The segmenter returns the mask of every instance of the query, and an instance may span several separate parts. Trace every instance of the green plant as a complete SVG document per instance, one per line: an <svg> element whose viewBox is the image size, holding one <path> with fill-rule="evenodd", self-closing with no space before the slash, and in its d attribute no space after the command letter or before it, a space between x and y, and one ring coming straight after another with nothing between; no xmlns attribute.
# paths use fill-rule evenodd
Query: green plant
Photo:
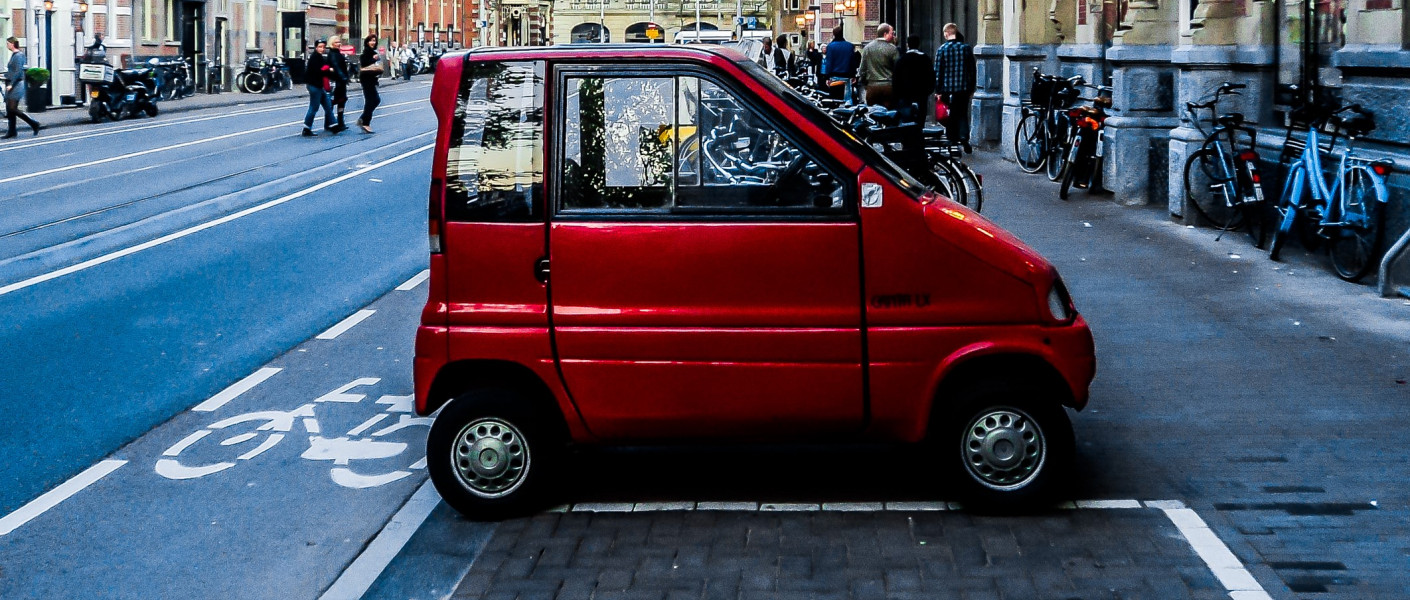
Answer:
<svg viewBox="0 0 1410 600"><path fill-rule="evenodd" d="M43 68L35 67L26 70L26 79L31 85L41 86L48 82L50 78L50 70Z"/></svg>

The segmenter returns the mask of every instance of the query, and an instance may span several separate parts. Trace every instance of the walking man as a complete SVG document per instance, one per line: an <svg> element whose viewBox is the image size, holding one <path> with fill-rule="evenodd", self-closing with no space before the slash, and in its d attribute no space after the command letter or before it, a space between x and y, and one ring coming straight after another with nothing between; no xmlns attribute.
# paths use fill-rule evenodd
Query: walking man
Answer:
<svg viewBox="0 0 1410 600"><path fill-rule="evenodd" d="M25 71L27 62L26 57L20 47L19 40L15 37L10 37L6 40L8 49L11 53L6 70L7 83L4 92L5 107L8 123L8 132L3 138L13 138L17 136L16 129L17 119L23 119L31 128L34 135L38 135L40 128L39 123L20 111L19 104L25 95L26 89Z"/></svg>
<svg viewBox="0 0 1410 600"><path fill-rule="evenodd" d="M821 68L825 84L831 91L841 87L844 104L851 104L853 95L852 80L855 75L855 70L851 69L852 55L854 51L854 45L843 38L843 27L839 25L833 29L833 41L826 46Z"/></svg>
<svg viewBox="0 0 1410 600"><path fill-rule="evenodd" d="M910 34L907 39L907 51L897 60L894 72L894 90L902 120L910 122L925 122L925 113L923 108L929 105L930 96L934 88L935 73L929 56L920 50L920 36Z"/></svg>
<svg viewBox="0 0 1410 600"><path fill-rule="evenodd" d="M950 23L944 26L943 33L947 41L937 49L935 63L936 77L936 92L949 110L949 118L945 124L947 135L952 142L961 144L966 153L972 153L970 142L970 103L976 88L976 71L974 52L965 42L956 24Z"/></svg>
<svg viewBox="0 0 1410 600"><path fill-rule="evenodd" d="M900 53L894 44L895 32L891 25L883 23L877 27L877 38L863 48L860 72L860 78L865 88L865 102L872 105L880 105L890 109L894 108L893 72Z"/></svg>

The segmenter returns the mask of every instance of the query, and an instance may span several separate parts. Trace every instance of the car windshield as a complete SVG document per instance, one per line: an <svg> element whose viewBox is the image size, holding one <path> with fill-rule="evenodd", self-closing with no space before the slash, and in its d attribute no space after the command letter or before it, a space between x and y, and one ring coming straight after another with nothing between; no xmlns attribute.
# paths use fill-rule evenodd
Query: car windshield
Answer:
<svg viewBox="0 0 1410 600"><path fill-rule="evenodd" d="M745 60L736 60L737 64L768 88L782 98L802 117L812 122L857 154L865 163L895 182L901 188L914 198L919 199L929 188L912 177L892 161L861 140L834 120L819 107L805 98L794 89L756 63Z"/></svg>

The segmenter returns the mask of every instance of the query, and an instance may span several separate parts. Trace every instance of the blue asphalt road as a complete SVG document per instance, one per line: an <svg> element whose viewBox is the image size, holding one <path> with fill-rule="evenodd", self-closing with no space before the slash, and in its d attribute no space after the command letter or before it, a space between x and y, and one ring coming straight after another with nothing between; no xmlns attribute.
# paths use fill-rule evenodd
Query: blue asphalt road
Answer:
<svg viewBox="0 0 1410 600"><path fill-rule="evenodd" d="M0 296L0 404L6 412L0 439L0 514L6 514L183 410L207 398L299 342L328 327L425 267L424 197L431 152L425 152L270 209L83 271ZM258 180L222 179L185 192L193 203L229 194L240 195L228 213L344 174L357 165L318 170L296 159L355 139L359 144L339 152L372 152L357 164L370 164L429 143L430 136L391 148L393 142L434 130L424 86L401 86L384 103L414 100L417 110L381 119L375 137L348 133L308 140L297 137L297 125L230 141L263 140L265 149L245 151L246 162L222 156L201 144L115 162L110 169L90 166L76 185L74 173L60 173L0 186L0 234L35 225L13 199L36 189L55 188L50 194L24 196L23 202L69 207L76 214L190 186L193 172L203 181L261 165ZM104 137L94 152L51 158L64 143L0 153L7 164L51 168L236 132L225 119L172 127L180 136L158 136L144 130ZM67 237L83 239L97 233L102 245L129 246L173 231L177 224L149 223L127 237L101 234L106 230L181 208L169 206L94 226L92 218L45 229L49 232L83 226ZM92 247L74 243L58 261L70 265L97 255ZM144 164L187 162L165 182L160 170L131 175ZM302 110L264 115L264 126L299 118ZM14 283L19 275L7 272L0 286ZM282 179L283 185L256 187L260 182ZM7 166L0 180L17 173Z"/></svg>

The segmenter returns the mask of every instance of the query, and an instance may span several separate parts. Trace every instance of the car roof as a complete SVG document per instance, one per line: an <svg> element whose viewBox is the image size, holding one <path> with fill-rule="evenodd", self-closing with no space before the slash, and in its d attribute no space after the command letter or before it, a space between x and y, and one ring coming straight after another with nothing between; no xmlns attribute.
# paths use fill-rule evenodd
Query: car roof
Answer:
<svg viewBox="0 0 1410 600"><path fill-rule="evenodd" d="M722 58L734 62L740 62L748 60L737 51L711 44L580 43L533 47L480 47L469 50L466 55L470 60L551 59L616 58L688 58L707 61L713 58Z"/></svg>

